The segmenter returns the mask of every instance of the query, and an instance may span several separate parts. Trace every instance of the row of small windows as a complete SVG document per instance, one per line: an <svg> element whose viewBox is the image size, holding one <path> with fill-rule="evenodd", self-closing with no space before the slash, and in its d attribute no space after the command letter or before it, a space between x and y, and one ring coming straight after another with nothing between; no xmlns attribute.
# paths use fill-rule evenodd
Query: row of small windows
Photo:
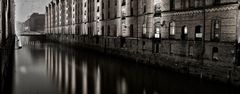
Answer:
<svg viewBox="0 0 240 94"><path fill-rule="evenodd" d="M212 49L212 54L211 59L214 61L218 61L219 59L219 48L217 47L212 47L211 51ZM194 50L193 46L190 46L189 49L188 54L189 52L189 56L194 56ZM174 54L174 49L175 49L173 45L171 43L169 49L170 47L170 54Z"/></svg>
<svg viewBox="0 0 240 94"><path fill-rule="evenodd" d="M181 5L181 9L191 8L195 8L202 7L204 6L205 0L170 0L170 10L175 10L176 6L175 4L177 4L175 3L180 1ZM221 0L213 0L212 3L213 5L217 5L221 3Z"/></svg>
<svg viewBox="0 0 240 94"><path fill-rule="evenodd" d="M212 21L212 30L211 39L214 41L219 41L220 37L221 24L221 20L217 19L213 20ZM195 40L202 40L203 34L203 27L201 25L197 25L196 27L195 25ZM170 22L169 25L169 33L170 37L169 35L170 38L174 38L176 30L175 26L176 28L175 22ZM185 25L181 27L181 39L183 40L187 40L188 38L188 27Z"/></svg>

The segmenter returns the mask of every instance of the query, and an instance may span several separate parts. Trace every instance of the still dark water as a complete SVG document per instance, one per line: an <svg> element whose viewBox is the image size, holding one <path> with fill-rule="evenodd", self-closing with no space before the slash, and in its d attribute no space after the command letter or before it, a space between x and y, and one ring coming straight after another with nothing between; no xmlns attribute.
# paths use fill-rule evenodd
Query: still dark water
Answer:
<svg viewBox="0 0 240 94"><path fill-rule="evenodd" d="M119 58L103 55L99 53L95 53L78 49L78 50L63 46L58 44L46 43L29 42L26 44L24 44L23 48L15 52L15 69L13 87L13 93L16 94L240 94L237 88L221 84L219 84L190 77L171 72L164 71L159 68L148 66Z"/></svg>

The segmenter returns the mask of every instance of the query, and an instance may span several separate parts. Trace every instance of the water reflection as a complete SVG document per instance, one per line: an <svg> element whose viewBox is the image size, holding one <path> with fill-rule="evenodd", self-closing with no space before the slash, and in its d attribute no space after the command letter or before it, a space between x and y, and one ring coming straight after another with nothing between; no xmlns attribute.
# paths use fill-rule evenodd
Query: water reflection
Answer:
<svg viewBox="0 0 240 94"><path fill-rule="evenodd" d="M121 59L116 57L108 56L104 55L100 53L96 53L89 51L85 51L82 49L77 50L72 48L63 46L58 44L48 43L41 43L38 41L28 41L24 43L23 49L16 51L16 72L15 77L16 81L14 85L15 89L15 94L204 94L202 93L211 94L240 94L238 88L221 84L214 83L193 78L175 73L164 71L159 68L148 66L142 64L138 64L131 61Z"/></svg>
<svg viewBox="0 0 240 94"><path fill-rule="evenodd" d="M216 94L234 94L239 92L236 87L231 87L221 84L214 83L193 78L185 76L170 72L163 71L157 68L134 63L130 61L118 59L118 58L103 55L99 53L94 53L81 50L82 51L75 50L65 47L54 44L46 48L48 55L46 60L48 61L48 71L55 83L62 91L67 94L170 94L177 94L181 93L186 94L200 94L205 93Z"/></svg>

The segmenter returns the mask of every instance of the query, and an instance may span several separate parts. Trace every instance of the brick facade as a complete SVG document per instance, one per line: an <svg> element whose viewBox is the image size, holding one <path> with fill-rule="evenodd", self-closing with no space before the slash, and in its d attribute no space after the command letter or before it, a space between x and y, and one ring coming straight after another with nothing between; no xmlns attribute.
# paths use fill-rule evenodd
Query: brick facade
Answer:
<svg viewBox="0 0 240 94"><path fill-rule="evenodd" d="M66 33L61 33L57 39L52 38L56 40L67 43L78 43L75 45L83 45L86 47L96 47L97 49L101 49L105 51L117 51L121 51L118 53L127 52L123 56L143 59L152 63L157 63L163 66L173 67L171 68L189 67L190 65L199 66L194 70L198 73L191 73L194 74L199 74L212 77L216 71L224 73L218 75L217 79L229 79L229 72L234 71L234 66L237 62L237 52L236 47L240 32L239 31L239 5L238 0L76 0L77 4L69 7L75 8L75 17L77 23L69 23L77 26L75 31L63 30L63 32L79 32L77 33L71 33L71 35L76 37L70 37L62 36ZM48 36L55 36L55 34L51 34ZM63 27L69 24L64 23ZM161 61L167 60L163 64ZM201 70L201 68L205 68L207 70Z"/></svg>

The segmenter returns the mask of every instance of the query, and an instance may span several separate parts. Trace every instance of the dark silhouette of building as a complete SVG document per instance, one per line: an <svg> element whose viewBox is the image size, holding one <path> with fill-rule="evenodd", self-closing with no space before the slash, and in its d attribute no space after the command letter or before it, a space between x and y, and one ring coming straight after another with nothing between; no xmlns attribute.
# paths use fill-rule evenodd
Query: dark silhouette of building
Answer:
<svg viewBox="0 0 240 94"><path fill-rule="evenodd" d="M25 26L25 31L29 31L42 32L44 31L45 18L45 14L33 13L27 21L26 20L24 24Z"/></svg>
<svg viewBox="0 0 240 94"><path fill-rule="evenodd" d="M13 90L11 85L13 84L12 81L13 81L12 77L13 73L13 69L12 68L14 67L12 61L15 59L11 58L14 56L15 36L15 4L14 0L0 0L0 13L1 11L0 20L0 71L1 69L0 76L0 94L11 94Z"/></svg>

